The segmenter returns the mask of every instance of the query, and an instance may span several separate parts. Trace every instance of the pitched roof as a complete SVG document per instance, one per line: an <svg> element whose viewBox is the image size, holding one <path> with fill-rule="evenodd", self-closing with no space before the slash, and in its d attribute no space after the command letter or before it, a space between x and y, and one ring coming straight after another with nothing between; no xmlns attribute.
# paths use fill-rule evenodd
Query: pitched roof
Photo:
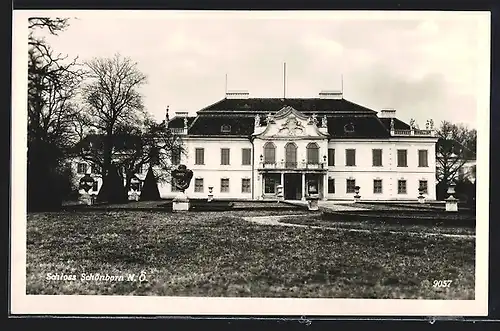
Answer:
<svg viewBox="0 0 500 331"><path fill-rule="evenodd" d="M199 111L200 114L212 112L225 112L230 111L234 113L244 112L247 113L275 112L287 106L291 106L298 111L307 114L314 112L319 113L335 113L350 112L372 114L376 114L376 111L370 109L347 100L343 99L303 98L259 98L237 99L227 99L225 98Z"/></svg>
<svg viewBox="0 0 500 331"><path fill-rule="evenodd" d="M410 125L396 118L394 118L394 129L397 130L409 130L411 129ZM390 130L390 126L391 118L380 118L381 121L388 130Z"/></svg>
<svg viewBox="0 0 500 331"><path fill-rule="evenodd" d="M265 126L267 113L274 114L288 106L308 116L314 114L320 117L327 116L329 134L335 138L385 138L390 137L390 118L379 118L376 111L344 99L302 98L246 98L242 99L223 99L198 111L197 117L188 117L188 135L227 136L250 136L254 130L255 114L261 115L260 124ZM184 126L184 118L175 116L169 123L169 128L180 128ZM398 119L394 118L395 129L410 129L409 125ZM224 125L229 130L221 130Z"/></svg>
<svg viewBox="0 0 500 331"><path fill-rule="evenodd" d="M228 136L235 135L241 135L250 136L254 130L254 116L236 116L232 115L224 116L219 116L205 115L203 116L199 116L189 129L187 134L194 135L224 135ZM223 125L226 125L229 130L225 131L221 130Z"/></svg>
<svg viewBox="0 0 500 331"><path fill-rule="evenodd" d="M72 153L79 153L83 149L87 149L91 147L98 149L102 149L104 145L104 134L89 134L76 143L71 150ZM139 136L131 134L115 134L113 137L113 145L116 149L121 150L125 150L134 148L136 146L141 144L141 139Z"/></svg>
<svg viewBox="0 0 500 331"><path fill-rule="evenodd" d="M183 117L176 116L169 120L168 124L168 128L183 128L184 126L184 117ZM196 117L187 117L188 121L187 125L190 126Z"/></svg>
<svg viewBox="0 0 500 331"><path fill-rule="evenodd" d="M387 127L385 127L378 117L374 116L353 117L347 116L337 116L328 118L328 125L327 125L329 134L334 138L386 138L390 137L390 132Z"/></svg>

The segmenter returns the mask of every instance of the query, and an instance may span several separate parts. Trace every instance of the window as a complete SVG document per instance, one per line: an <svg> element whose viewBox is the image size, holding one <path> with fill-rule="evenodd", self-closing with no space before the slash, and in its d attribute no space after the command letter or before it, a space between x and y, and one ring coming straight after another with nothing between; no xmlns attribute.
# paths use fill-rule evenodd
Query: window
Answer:
<svg viewBox="0 0 500 331"><path fill-rule="evenodd" d="M179 165L181 161L181 153L180 149L174 149L172 152L171 159L171 163L174 165Z"/></svg>
<svg viewBox="0 0 500 331"><path fill-rule="evenodd" d="M398 194L406 194L407 192L407 184L406 180L398 180Z"/></svg>
<svg viewBox="0 0 500 331"><path fill-rule="evenodd" d="M328 193L330 194L334 194L335 192L335 179L333 178L328 178Z"/></svg>
<svg viewBox="0 0 500 331"><path fill-rule="evenodd" d="M382 149L373 149L372 152L372 164L374 167L378 167L382 166Z"/></svg>
<svg viewBox="0 0 500 331"><path fill-rule="evenodd" d="M346 184L346 193L355 193L355 188L356 184L355 179L347 179Z"/></svg>
<svg viewBox="0 0 500 331"><path fill-rule="evenodd" d="M203 192L204 190L204 182L203 178L196 178L195 180L195 184L194 191L197 192Z"/></svg>
<svg viewBox="0 0 500 331"><path fill-rule="evenodd" d="M227 178L222 178L221 181L221 192L229 192L229 179Z"/></svg>
<svg viewBox="0 0 500 331"><path fill-rule="evenodd" d="M268 174L264 176L264 192L267 194L272 194L276 193L276 186L280 184L281 180L281 175L279 174Z"/></svg>
<svg viewBox="0 0 500 331"><path fill-rule="evenodd" d="M356 164L356 160L355 155L356 157L355 150L356 149L346 149L346 166L355 166Z"/></svg>
<svg viewBox="0 0 500 331"><path fill-rule="evenodd" d="M319 164L319 148L317 144L315 143L309 143L306 148L307 148L307 163L310 164Z"/></svg>
<svg viewBox="0 0 500 331"><path fill-rule="evenodd" d="M267 142L264 146L264 163L267 164L271 164L275 163L275 148L276 150L274 143L270 142Z"/></svg>
<svg viewBox="0 0 500 331"><path fill-rule="evenodd" d="M221 128L221 132L224 133L230 133L231 131L231 126L229 125L222 125Z"/></svg>
<svg viewBox="0 0 500 331"><path fill-rule="evenodd" d="M230 163L230 149L228 148L221 148L221 165L229 165Z"/></svg>
<svg viewBox="0 0 500 331"><path fill-rule="evenodd" d="M204 163L204 148L196 148L195 151L195 164L198 165L203 165Z"/></svg>
<svg viewBox="0 0 500 331"><path fill-rule="evenodd" d="M98 190L98 182L96 181L95 180L92 187L92 191L93 191L97 192Z"/></svg>
<svg viewBox="0 0 500 331"><path fill-rule="evenodd" d="M242 165L251 165L251 149L247 148L243 148L242 151Z"/></svg>
<svg viewBox="0 0 500 331"><path fill-rule="evenodd" d="M87 167L89 166L85 163L78 163L77 168L78 175L79 174L85 174L87 171Z"/></svg>
<svg viewBox="0 0 500 331"><path fill-rule="evenodd" d="M428 194L428 184L427 180L420 180L419 183L419 190L422 190L423 195L424 194Z"/></svg>
<svg viewBox="0 0 500 331"><path fill-rule="evenodd" d="M335 149L328 149L328 166L335 166Z"/></svg>
<svg viewBox="0 0 500 331"><path fill-rule="evenodd" d="M296 168L297 166L297 146L293 143L287 143L285 147L285 167L288 168Z"/></svg>
<svg viewBox="0 0 500 331"><path fill-rule="evenodd" d="M428 167L428 151L426 150L419 150L418 153L418 162L419 167Z"/></svg>
<svg viewBox="0 0 500 331"><path fill-rule="evenodd" d="M250 193L251 191L250 183L250 179L248 178L243 178L242 181L242 193Z"/></svg>
<svg viewBox="0 0 500 331"><path fill-rule="evenodd" d="M373 182L373 193L377 194L382 193L382 180L379 179L375 179Z"/></svg>
<svg viewBox="0 0 500 331"><path fill-rule="evenodd" d="M407 167L407 150L397 150L397 157L398 167Z"/></svg>

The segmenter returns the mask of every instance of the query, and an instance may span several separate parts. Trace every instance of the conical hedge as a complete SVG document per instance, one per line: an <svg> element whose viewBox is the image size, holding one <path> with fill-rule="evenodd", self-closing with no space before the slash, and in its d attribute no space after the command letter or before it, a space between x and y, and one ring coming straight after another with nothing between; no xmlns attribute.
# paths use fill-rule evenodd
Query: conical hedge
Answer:
<svg viewBox="0 0 500 331"><path fill-rule="evenodd" d="M124 203L128 202L128 195L123 182L123 178L118 174L118 170L116 166L112 164L104 179L103 184L97 196L97 202L118 203Z"/></svg>
<svg viewBox="0 0 500 331"><path fill-rule="evenodd" d="M147 174L145 178L142 190L141 189L140 201L154 201L161 200L156 178L153 172L152 167L149 167Z"/></svg>

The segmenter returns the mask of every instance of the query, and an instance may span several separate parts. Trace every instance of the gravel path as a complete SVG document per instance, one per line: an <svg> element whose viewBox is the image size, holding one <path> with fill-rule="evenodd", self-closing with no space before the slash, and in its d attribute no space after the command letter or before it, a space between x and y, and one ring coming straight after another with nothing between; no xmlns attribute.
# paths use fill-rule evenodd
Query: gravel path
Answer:
<svg viewBox="0 0 500 331"><path fill-rule="evenodd" d="M278 221L282 218L298 217L302 217L305 215L301 214L302 215L291 215L269 216L243 217L244 220L253 223L262 225L279 226L296 227L342 231L373 233L381 232L395 234L400 234L424 237L429 236L437 236L453 238L464 239L475 239L475 235L451 234L440 233L432 232L415 232L393 231L384 231L361 229L353 229L334 227L328 227L311 225L295 224L280 222Z"/></svg>

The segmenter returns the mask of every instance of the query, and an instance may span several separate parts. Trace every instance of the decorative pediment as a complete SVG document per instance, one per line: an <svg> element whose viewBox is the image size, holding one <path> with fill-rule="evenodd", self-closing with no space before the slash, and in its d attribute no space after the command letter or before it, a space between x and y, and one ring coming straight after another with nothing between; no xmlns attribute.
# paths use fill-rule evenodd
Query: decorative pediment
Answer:
<svg viewBox="0 0 500 331"><path fill-rule="evenodd" d="M257 129L254 135L260 137L298 139L303 138L324 138L328 136L326 128L318 126L318 122L315 116L307 116L290 106L286 106L272 116L268 115L268 121L266 121L267 125L261 128L255 128Z"/></svg>
<svg viewBox="0 0 500 331"><path fill-rule="evenodd" d="M301 120L307 120L308 118L307 116L290 106L285 106L274 115L274 119L276 120L280 120L281 119L286 118L292 115L298 119Z"/></svg>

